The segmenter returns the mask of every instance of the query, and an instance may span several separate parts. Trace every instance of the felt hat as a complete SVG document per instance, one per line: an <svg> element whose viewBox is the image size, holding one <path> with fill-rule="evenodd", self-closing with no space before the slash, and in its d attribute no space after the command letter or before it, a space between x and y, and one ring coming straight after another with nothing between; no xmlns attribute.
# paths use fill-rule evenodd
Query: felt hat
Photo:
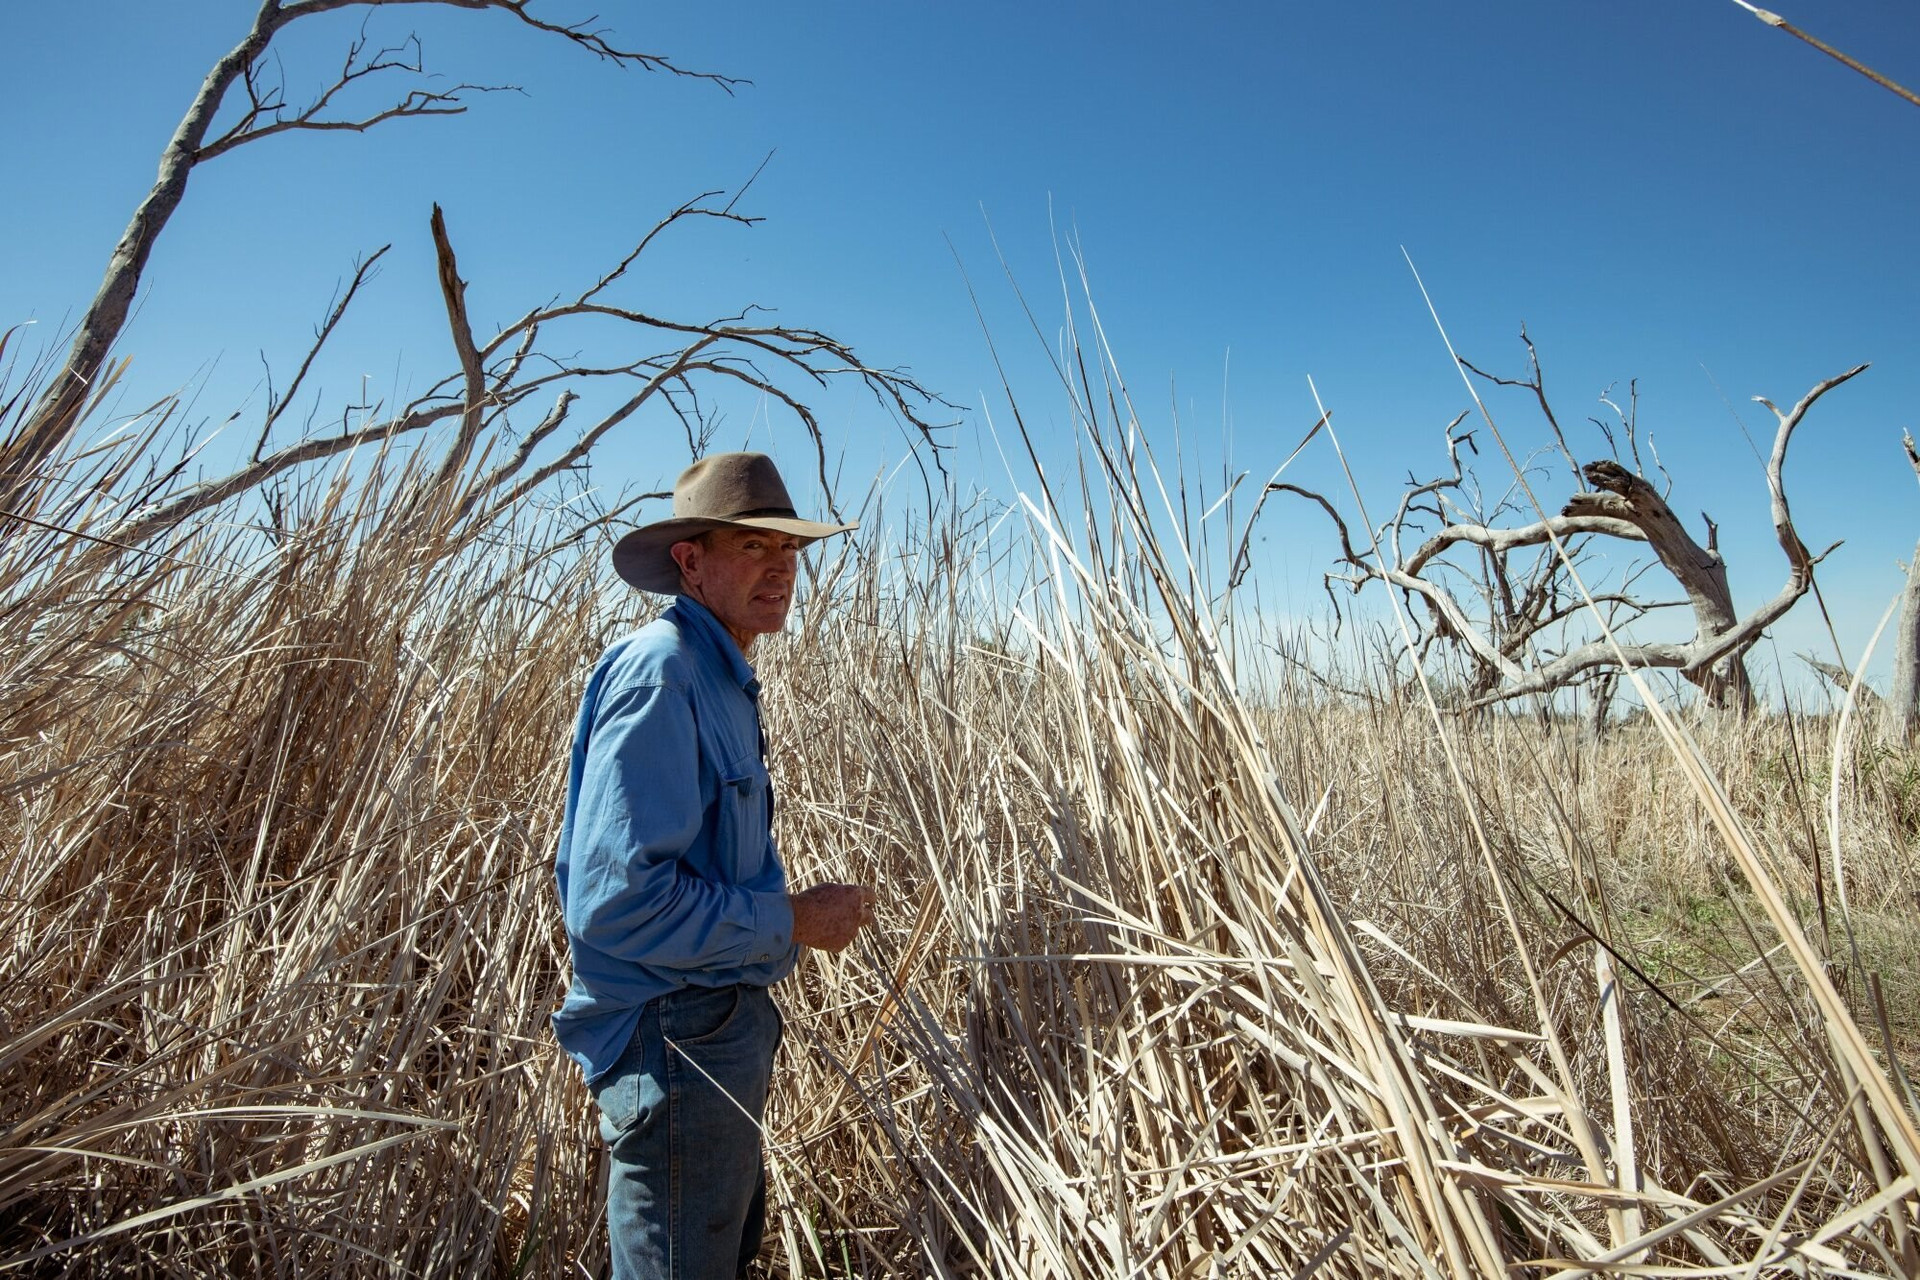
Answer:
<svg viewBox="0 0 1920 1280"><path fill-rule="evenodd" d="M626 533L613 549L611 562L621 577L636 588L660 594L676 594L680 587L680 570L670 553L671 546L713 528L736 527L763 529L788 534L809 542L855 528L857 524L830 524L800 519L772 459L761 453L718 453L697 460L680 475L673 488L672 516Z"/></svg>

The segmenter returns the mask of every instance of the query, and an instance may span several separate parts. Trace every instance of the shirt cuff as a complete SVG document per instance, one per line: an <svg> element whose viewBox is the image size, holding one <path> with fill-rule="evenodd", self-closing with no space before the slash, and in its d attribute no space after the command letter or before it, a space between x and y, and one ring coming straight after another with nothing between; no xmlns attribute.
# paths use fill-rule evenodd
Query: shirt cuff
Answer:
<svg viewBox="0 0 1920 1280"><path fill-rule="evenodd" d="M785 956L793 947L793 914L789 896L783 892L754 892L752 896L755 940L751 957L751 963L770 963Z"/></svg>

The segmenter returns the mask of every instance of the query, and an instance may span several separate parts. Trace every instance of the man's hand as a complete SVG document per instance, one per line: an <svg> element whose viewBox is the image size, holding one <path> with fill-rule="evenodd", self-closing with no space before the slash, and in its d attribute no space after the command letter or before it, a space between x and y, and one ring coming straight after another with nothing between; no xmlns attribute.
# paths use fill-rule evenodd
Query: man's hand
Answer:
<svg viewBox="0 0 1920 1280"><path fill-rule="evenodd" d="M873 919L872 908L877 896L873 890L865 886L829 883L814 886L790 897L793 919L793 941L797 944L836 953L849 944L857 931Z"/></svg>

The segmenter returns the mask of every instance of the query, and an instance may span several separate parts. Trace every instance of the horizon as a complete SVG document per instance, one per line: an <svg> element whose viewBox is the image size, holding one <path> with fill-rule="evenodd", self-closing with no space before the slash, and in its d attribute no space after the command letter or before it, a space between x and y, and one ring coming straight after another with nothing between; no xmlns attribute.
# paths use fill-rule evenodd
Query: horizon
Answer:
<svg viewBox="0 0 1920 1280"><path fill-rule="evenodd" d="M1737 605L1753 609L1783 578L1758 459L1774 432L1753 394L1786 404L1857 362L1873 368L1817 405L1795 438L1786 487L1807 544L1845 540L1818 576L1844 665L1854 666L1913 549L1915 490L1899 441L1920 391L1910 220L1920 182L1897 158L1920 134L1920 110L1725 2L1592 9L1500 3L1458 15L1404 2L1366 11L1233 5L1189 15L1144 6L911 10L860 4L817 14L750 5L727 23L694 5L608 19L616 42L755 83L735 89L615 70L482 14L373 13L375 42L418 30L427 64L453 81L523 82L527 94L483 94L464 115L348 134L274 138L206 165L159 244L119 351L135 359L118 401L124 412L184 389L198 429L249 443L265 384L259 352L283 382L356 255L395 246L321 365L312 410L407 395L453 368L425 227L428 204L444 205L478 331L594 279L666 210L700 190L738 191L758 226L703 228L644 262L643 297L666 313L711 315L754 304L850 341L871 362L907 367L965 410L946 456L960 493L1028 489L998 462L1007 409L971 293L1050 468L1071 467L1071 414L1044 359L1078 287L1060 246L1079 246L1100 325L1155 446L1215 497L1232 475L1267 476L1316 418L1308 376L1325 398L1372 510L1446 465L1440 429L1470 402L1407 265L1418 268L1462 356L1509 377L1525 370L1524 322L1582 460L1603 444L1587 419L1637 378L1642 422L1674 480L1673 507L1698 537L1702 508L1718 522ZM0 329L33 318L39 343L84 306L166 139L208 65L243 33L252 5L229 0L154 7L118 1L10 14L9 71L25 104L5 157L42 194L0 214L9 252ZM1315 617L1334 540L1320 513L1275 499L1262 519L1258 600L1277 617ZM1920 83L1920 19L1883 2L1786 16L1901 83ZM824 395L845 476L885 476L908 459L897 426L856 396ZM602 451L595 478L611 490L664 488L685 458L622 442ZM794 447L799 427L763 404L729 402L713 447ZM291 98L321 75L358 24L321 16L286 51ZM1816 600L1806 599L1755 650L1836 657ZM1360 523L1324 438L1289 469ZM1548 440L1524 396L1505 391L1487 404L1517 450Z"/></svg>

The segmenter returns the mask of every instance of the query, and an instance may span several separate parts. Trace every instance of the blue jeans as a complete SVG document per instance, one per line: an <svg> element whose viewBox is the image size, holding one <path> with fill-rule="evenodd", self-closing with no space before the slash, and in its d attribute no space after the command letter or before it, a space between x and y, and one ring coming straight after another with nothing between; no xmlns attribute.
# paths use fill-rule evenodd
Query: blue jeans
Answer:
<svg viewBox="0 0 1920 1280"><path fill-rule="evenodd" d="M782 1020L765 987L731 985L717 988L687 987L648 1002L626 1053L593 1088L602 1135L610 1147L607 1211L614 1280L730 1280L744 1274L760 1248L765 1215L765 1181L760 1130L774 1055L782 1035Z"/></svg>

